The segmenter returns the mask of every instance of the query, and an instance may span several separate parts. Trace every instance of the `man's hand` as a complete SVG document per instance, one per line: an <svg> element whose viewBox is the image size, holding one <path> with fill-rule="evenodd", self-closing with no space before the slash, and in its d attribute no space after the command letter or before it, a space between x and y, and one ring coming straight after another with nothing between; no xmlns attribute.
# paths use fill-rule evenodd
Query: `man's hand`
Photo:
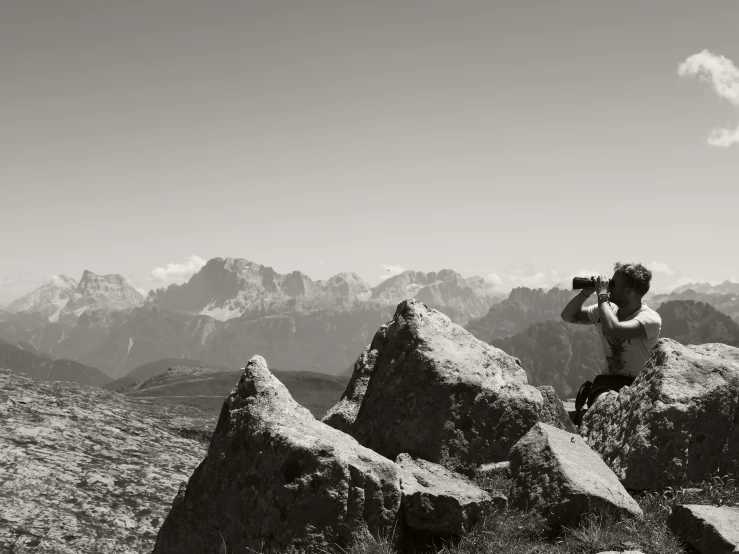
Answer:
<svg viewBox="0 0 739 554"><path fill-rule="evenodd" d="M609 278L605 275L600 275L596 281L596 285L595 289L599 295L603 293L608 294L609 290Z"/></svg>

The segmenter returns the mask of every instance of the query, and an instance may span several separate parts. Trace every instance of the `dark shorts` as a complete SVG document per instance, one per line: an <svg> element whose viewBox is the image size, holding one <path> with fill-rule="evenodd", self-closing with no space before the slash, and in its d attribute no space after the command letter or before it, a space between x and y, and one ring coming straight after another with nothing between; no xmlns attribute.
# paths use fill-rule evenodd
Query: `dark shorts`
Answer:
<svg viewBox="0 0 739 554"><path fill-rule="evenodd" d="M573 423L579 426L582 416L582 409L585 404L589 408L602 393L609 391L613 391L617 392L625 386L631 385L636 377L616 375L597 375L591 383L591 381L587 381L580 387L575 402L575 412L572 417Z"/></svg>

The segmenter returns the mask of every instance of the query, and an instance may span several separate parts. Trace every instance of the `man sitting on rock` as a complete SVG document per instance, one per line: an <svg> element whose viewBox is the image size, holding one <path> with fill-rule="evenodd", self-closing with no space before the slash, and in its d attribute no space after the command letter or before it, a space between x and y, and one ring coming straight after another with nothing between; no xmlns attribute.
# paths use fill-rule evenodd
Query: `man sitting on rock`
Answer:
<svg viewBox="0 0 739 554"><path fill-rule="evenodd" d="M661 317L641 300L649 290L652 273L640 264L623 264L616 262L612 279L602 275L596 279L594 288L583 289L570 301L561 314L563 320L572 323L597 326L601 336L605 357L603 371L592 382L588 381L581 387L576 400L576 411L572 421L579 426L581 418L581 410L586 400L589 408L599 395L607 391L618 391L624 386L630 385L641 371L659 337L661 328ZM582 307L585 300L597 291L598 303L587 308Z"/></svg>

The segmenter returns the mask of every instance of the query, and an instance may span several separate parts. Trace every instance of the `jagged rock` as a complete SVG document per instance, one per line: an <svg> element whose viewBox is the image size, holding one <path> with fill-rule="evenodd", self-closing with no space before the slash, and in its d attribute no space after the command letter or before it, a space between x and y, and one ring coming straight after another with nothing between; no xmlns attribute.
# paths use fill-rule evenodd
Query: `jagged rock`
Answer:
<svg viewBox="0 0 739 554"><path fill-rule="evenodd" d="M414 460L409 454L400 454L395 461L400 467L402 499L405 522L411 529L428 533L432 535L461 535L464 531L469 530L487 513L495 507L496 502L491 494L481 489L464 477L454 473L437 464L420 459Z"/></svg>
<svg viewBox="0 0 739 554"><path fill-rule="evenodd" d="M538 386L537 389L541 392L544 402L539 417L539 421L549 424L572 433L577 433L577 428L572 422L569 415L562 402L557 395L553 387L549 386Z"/></svg>
<svg viewBox="0 0 739 554"><path fill-rule="evenodd" d="M641 373L630 387L622 389L620 393L603 395L585 414L580 431L593 450L597 451L628 489L660 488L687 480L698 481L715 471L739 473L739 348L721 344L709 344L684 346L671 339L660 339Z"/></svg>
<svg viewBox="0 0 739 554"><path fill-rule="evenodd" d="M508 498L512 505L521 509L535 509L550 523L563 523L576 520L583 514L592 510L611 510L623 516L643 516L641 509L598 455L590 449L581 437L544 423L537 423L510 451L510 468L515 480Z"/></svg>
<svg viewBox="0 0 739 554"><path fill-rule="evenodd" d="M475 338L444 315L416 300L411 299L399 303L392 321L377 332L365 357L367 362L360 361L357 379L350 383L344 398L344 407L340 406L325 419L331 423L340 418L345 429L358 402L365 375L370 376L354 421L348 426L351 434L362 444L389 458L405 453L442 465L448 469L470 476L480 464L505 460L510 448L537 421L543 405L541 392L527 384L526 375L515 358Z"/></svg>
<svg viewBox="0 0 739 554"><path fill-rule="evenodd" d="M206 457L192 475L185 490L177 496L157 538L155 553L209 553L222 544L230 552L298 549L302 552L323 552L334 544L345 545L354 537L369 534L391 536L401 504L400 468L391 461L360 445L351 437L314 419L310 412L295 402L287 390L270 372L262 356L253 356L238 383L225 402Z"/></svg>
<svg viewBox="0 0 739 554"><path fill-rule="evenodd" d="M105 552L132 554L152 551L157 531L181 482L186 480L205 454L207 443L190 438L210 435L217 419L188 406L154 406L130 400L120 394L74 383L36 380L2 368L0 377L0 552L51 552L61 554L95 554Z"/></svg>
<svg viewBox="0 0 739 554"><path fill-rule="evenodd" d="M379 352L370 345L363 350L354 365L354 370L347 386L338 403L328 411L321 421L337 429L349 434L358 413L368 385L375 368L375 363ZM375 336L379 338L378 342L382 342L385 338L388 325L386 324L380 327Z"/></svg>
<svg viewBox="0 0 739 554"><path fill-rule="evenodd" d="M683 537L695 547L702 554L734 554L739 553L739 507L730 507L724 506L718 507L702 505L675 505L668 519L668 526L675 533Z"/></svg>

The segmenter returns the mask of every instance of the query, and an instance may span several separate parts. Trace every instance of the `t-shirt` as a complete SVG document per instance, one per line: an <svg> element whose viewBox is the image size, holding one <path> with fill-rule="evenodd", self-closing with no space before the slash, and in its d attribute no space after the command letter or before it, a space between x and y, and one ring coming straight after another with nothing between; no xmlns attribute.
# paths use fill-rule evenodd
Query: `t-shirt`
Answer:
<svg viewBox="0 0 739 554"><path fill-rule="evenodd" d="M637 376L650 356L651 352L659 337L661 329L661 316L642 302L640 309L622 321L628 321L634 319L640 322L647 332L647 338L634 338L628 339L609 337L604 336L600 321L599 308L597 304L589 306L586 310L591 322L598 327L602 340L604 352L606 358L602 374ZM614 303L609 303L614 313L618 319L618 308Z"/></svg>

